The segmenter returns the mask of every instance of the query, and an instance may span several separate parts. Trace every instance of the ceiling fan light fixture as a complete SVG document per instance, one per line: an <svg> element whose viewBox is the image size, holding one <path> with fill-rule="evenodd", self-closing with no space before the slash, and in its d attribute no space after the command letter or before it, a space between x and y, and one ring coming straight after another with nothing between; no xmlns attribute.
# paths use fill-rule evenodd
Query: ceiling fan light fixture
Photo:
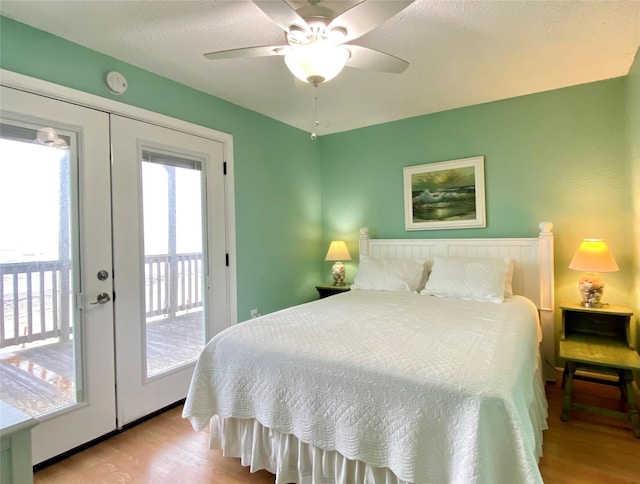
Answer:
<svg viewBox="0 0 640 484"><path fill-rule="evenodd" d="M350 56L350 53L347 48L340 45L335 45L325 42L317 42L293 47L285 54L285 63L294 76L303 81L316 85L330 80L336 76L341 72Z"/></svg>

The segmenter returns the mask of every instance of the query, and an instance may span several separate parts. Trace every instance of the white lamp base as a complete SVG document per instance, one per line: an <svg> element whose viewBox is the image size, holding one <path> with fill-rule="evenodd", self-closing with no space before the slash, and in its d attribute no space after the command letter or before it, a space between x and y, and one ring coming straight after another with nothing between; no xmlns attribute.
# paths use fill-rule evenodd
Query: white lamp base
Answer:
<svg viewBox="0 0 640 484"><path fill-rule="evenodd" d="M345 285L344 281L345 277L345 267L342 262L335 262L332 268L332 274L334 281L334 286L343 286Z"/></svg>

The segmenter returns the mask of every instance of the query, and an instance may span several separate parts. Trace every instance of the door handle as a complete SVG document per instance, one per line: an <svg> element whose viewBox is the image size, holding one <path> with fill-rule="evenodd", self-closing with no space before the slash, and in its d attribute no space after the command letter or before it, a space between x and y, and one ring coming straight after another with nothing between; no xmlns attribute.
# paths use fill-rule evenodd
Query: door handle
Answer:
<svg viewBox="0 0 640 484"><path fill-rule="evenodd" d="M90 305L101 304L105 304L112 300L108 293L103 292L98 295L96 301L89 303Z"/></svg>

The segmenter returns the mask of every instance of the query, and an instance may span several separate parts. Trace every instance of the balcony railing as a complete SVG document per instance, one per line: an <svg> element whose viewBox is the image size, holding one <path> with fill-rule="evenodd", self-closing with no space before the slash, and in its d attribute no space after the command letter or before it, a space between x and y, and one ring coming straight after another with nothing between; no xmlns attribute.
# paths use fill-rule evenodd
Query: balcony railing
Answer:
<svg viewBox="0 0 640 484"><path fill-rule="evenodd" d="M68 262L60 261L38 261L36 262L0 263L0 348L52 338L58 338L62 341L68 340L73 333L72 313L73 309L70 266ZM202 278L202 253L184 253L172 255L153 255L145 257L145 303L146 319L163 317L172 318L185 311L202 307L203 303Z"/></svg>
<svg viewBox="0 0 640 484"><path fill-rule="evenodd" d="M156 316L166 316L172 318L178 313L202 306L202 253L184 253L173 255L153 255L145 257L145 293L146 315L147 319Z"/></svg>

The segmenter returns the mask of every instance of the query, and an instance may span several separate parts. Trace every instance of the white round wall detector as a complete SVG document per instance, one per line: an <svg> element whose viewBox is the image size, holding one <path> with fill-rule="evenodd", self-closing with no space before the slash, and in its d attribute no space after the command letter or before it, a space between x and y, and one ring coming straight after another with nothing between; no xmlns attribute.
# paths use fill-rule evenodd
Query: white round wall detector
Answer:
<svg viewBox="0 0 640 484"><path fill-rule="evenodd" d="M118 72L112 71L107 74L106 79L107 86L109 90L113 93L118 95L122 94L126 91L127 87L127 82L125 76Z"/></svg>

